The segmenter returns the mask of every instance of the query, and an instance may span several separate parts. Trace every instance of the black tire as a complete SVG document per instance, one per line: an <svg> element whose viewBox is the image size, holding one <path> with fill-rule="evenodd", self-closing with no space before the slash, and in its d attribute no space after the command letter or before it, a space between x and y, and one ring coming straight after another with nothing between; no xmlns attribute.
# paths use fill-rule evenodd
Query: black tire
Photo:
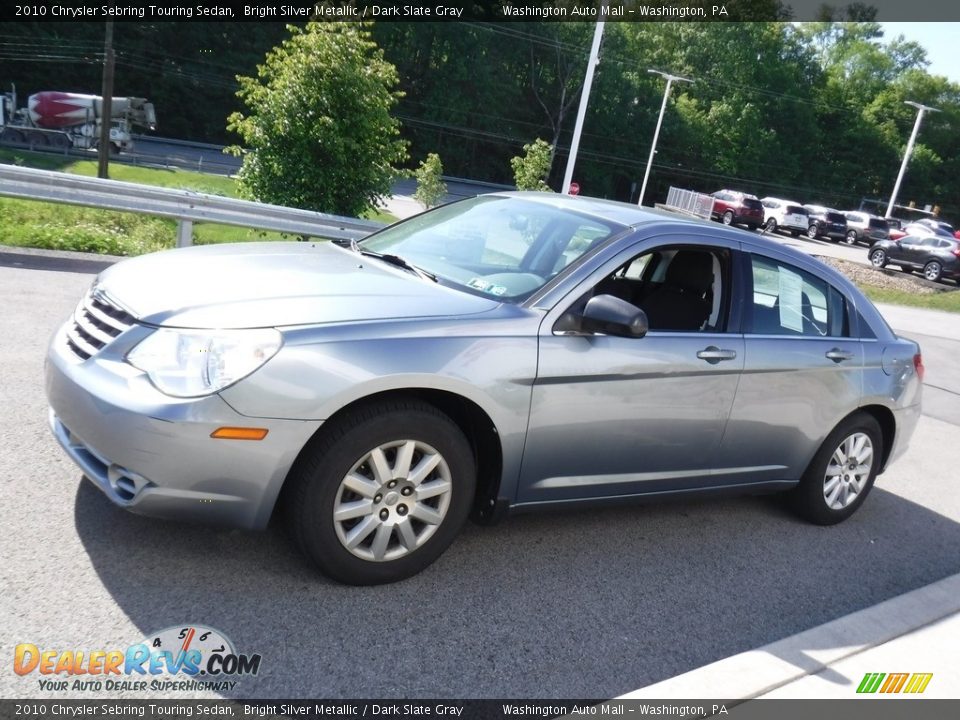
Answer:
<svg viewBox="0 0 960 720"><path fill-rule="evenodd" d="M809 225L807 232L807 237L811 239L817 239L819 233L818 231L818 227L816 223Z"/></svg>
<svg viewBox="0 0 960 720"><path fill-rule="evenodd" d="M767 220L765 224L765 228L768 233L774 233L777 229L777 223L775 218L772 217Z"/></svg>
<svg viewBox="0 0 960 720"><path fill-rule="evenodd" d="M879 425L873 416L858 411L840 423L827 437L812 460L796 488L789 493L788 498L791 507L798 515L815 524L830 525L838 523L850 517L862 504L872 488L883 457L883 437ZM870 467L856 494L842 508L830 507L827 496L827 487L833 481L827 474L835 453L852 438L857 438L861 435L868 437L872 447ZM838 485L833 485L831 490L844 491L844 487L851 487L845 478L855 478L856 474L844 465L844 470L835 476ZM834 501L842 500L838 493Z"/></svg>
<svg viewBox="0 0 960 720"><path fill-rule="evenodd" d="M732 225L734 221L734 215L732 211L728 210L722 215L721 222L726 225Z"/></svg>
<svg viewBox="0 0 960 720"><path fill-rule="evenodd" d="M790 235L795 238L799 236L800 235L800 231L792 229L788 231Z"/></svg>
<svg viewBox="0 0 960 720"><path fill-rule="evenodd" d="M851 230L846 233L846 242L849 244L854 244L858 242L858 237L856 231Z"/></svg>
<svg viewBox="0 0 960 720"><path fill-rule="evenodd" d="M924 265L923 272L924 276L928 281L936 282L940 280L942 276L942 265L939 261L931 260Z"/></svg>
<svg viewBox="0 0 960 720"><path fill-rule="evenodd" d="M872 265L877 268L883 268L887 265L888 261L887 255L883 249L879 248L870 251L869 258Z"/></svg>
<svg viewBox="0 0 960 720"><path fill-rule="evenodd" d="M429 404L411 399L369 404L361 406L335 422L335 426L306 448L287 481L292 484L286 496L288 517L297 545L328 577L348 585L371 585L398 581L416 574L431 564L447 549L461 529L472 507L476 482L476 467L471 446L459 427L448 417ZM378 522L372 511L348 528L348 522L334 520L334 509L352 492L342 484L349 474L373 473L371 466L360 463L374 450L393 443L401 444L410 441L427 446L441 456L441 463L428 477L441 470L449 471L450 496L440 521L435 524L420 522L414 514L420 501L401 498L397 492L385 490L386 482L372 507L381 507L377 516L390 515L390 522ZM346 533L367 521L373 526L358 545L356 552L373 554L373 541L380 527L390 527L387 537L388 553L404 553L394 559L365 559L346 547L337 532ZM398 526L405 521L412 528L416 522L421 529L410 532L426 534L422 545L405 549ZM402 510L408 503L414 510ZM364 501L363 495L355 494L357 499ZM368 475L370 484L378 482Z"/></svg>
<svg viewBox="0 0 960 720"><path fill-rule="evenodd" d="M901 271L907 274L912 274L914 269L910 266L905 265L901 265L899 266Z"/></svg>

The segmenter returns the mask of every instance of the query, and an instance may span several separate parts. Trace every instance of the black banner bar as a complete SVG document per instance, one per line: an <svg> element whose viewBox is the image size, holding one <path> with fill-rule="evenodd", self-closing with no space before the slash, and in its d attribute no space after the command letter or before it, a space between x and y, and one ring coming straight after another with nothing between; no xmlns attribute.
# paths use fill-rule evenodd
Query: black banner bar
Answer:
<svg viewBox="0 0 960 720"><path fill-rule="evenodd" d="M83 22L112 20L137 22L176 21L212 22L259 21L295 22L313 20L344 21L437 21L523 22L538 21L591 22L601 19L612 22L708 22L848 20L935 22L960 22L960 4L953 0L865 0L861 3L850 0L652 0L611 0L606 6L599 0L476 0L472 2L453 0L177 0L172 3L150 0L28 0L3 3L0 12L1 21L56 21Z"/></svg>

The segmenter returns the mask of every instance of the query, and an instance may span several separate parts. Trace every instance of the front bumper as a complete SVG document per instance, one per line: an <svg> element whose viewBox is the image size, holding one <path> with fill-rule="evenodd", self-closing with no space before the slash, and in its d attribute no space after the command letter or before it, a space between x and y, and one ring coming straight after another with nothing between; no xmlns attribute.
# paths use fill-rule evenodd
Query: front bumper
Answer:
<svg viewBox="0 0 960 720"><path fill-rule="evenodd" d="M100 353L82 362L67 346L64 327L53 337L46 361L46 390L50 408L50 425L56 439L81 470L114 504L139 514L246 528L263 528L268 522L280 488L301 449L318 428L321 421L250 418L236 412L218 395L185 399L168 397L154 388L145 375L121 360L125 351L149 331L135 326ZM262 427L270 431L262 441L219 440L209 437L213 431L222 426Z"/></svg>

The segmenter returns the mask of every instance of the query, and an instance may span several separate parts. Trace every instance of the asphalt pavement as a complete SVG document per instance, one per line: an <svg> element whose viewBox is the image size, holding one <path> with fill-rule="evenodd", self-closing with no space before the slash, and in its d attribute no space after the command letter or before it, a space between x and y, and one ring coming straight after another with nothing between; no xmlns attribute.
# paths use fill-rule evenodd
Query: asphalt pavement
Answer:
<svg viewBox="0 0 960 720"><path fill-rule="evenodd" d="M960 461L956 415L929 402L907 454L882 476L865 507L847 522L827 529L798 521L770 497L675 503L515 517L491 528L470 526L437 563L411 580L376 588L348 588L325 581L297 554L279 523L262 533L220 530L137 517L113 507L61 452L48 431L43 390L43 351L53 330L69 316L97 268L81 259L0 249L0 346L4 363L0 392L0 613L5 618L0 657L11 658L18 642L63 650L124 648L165 627L196 622L224 631L240 651L263 655L262 672L225 695L249 697L514 697L537 698L614 697L787 638L960 573L960 500L954 472ZM957 392L958 316L922 324L923 310L890 316L895 328L923 336L928 398ZM54 693L40 689L36 677L0 672L0 698L90 697L81 692Z"/></svg>

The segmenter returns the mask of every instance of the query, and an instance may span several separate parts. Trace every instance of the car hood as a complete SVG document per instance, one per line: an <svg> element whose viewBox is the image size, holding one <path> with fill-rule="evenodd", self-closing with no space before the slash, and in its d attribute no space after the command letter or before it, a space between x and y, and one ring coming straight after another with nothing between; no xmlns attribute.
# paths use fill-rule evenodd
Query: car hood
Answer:
<svg viewBox="0 0 960 720"><path fill-rule="evenodd" d="M171 250L126 260L103 271L96 284L97 290L144 323L185 328L247 328L422 317L456 316L485 312L498 306L497 302L446 287L329 243L292 242L215 245Z"/></svg>

